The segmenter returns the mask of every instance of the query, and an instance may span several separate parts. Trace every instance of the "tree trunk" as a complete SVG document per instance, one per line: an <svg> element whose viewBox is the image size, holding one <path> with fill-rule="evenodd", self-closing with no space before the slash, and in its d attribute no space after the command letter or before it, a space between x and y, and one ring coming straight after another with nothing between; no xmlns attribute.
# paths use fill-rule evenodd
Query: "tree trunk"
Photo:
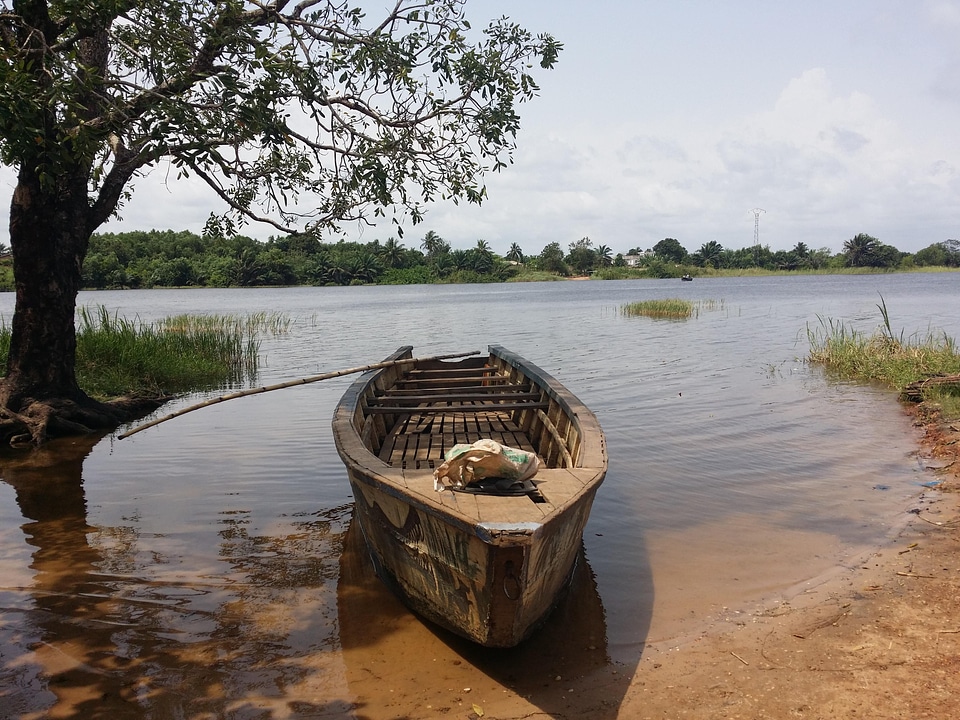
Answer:
<svg viewBox="0 0 960 720"><path fill-rule="evenodd" d="M21 169L11 205L10 236L13 253L16 299L6 377L0 395L3 406L18 413L32 402L61 399L87 405L91 401L78 387L75 376L75 356L76 344L75 321L76 298L80 288L82 267L89 240L86 182L58 181L50 189L42 187L38 177L28 169Z"/></svg>
<svg viewBox="0 0 960 720"><path fill-rule="evenodd" d="M14 445L41 444L51 436L70 435L114 429L120 422L136 419L162 404L163 398L123 399L109 403L96 402L80 389L75 374L76 345L75 310L82 277L82 267L92 231L84 170L42 183L38 174L22 164L10 211L10 235L14 266L16 298L6 376L0 383L0 439Z"/></svg>

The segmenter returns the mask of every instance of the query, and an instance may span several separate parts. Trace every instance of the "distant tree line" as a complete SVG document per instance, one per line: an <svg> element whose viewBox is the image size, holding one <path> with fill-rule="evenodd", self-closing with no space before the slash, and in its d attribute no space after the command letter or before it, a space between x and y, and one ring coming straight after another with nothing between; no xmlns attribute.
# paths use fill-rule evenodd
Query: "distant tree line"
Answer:
<svg viewBox="0 0 960 720"><path fill-rule="evenodd" d="M673 276L682 266L722 269L808 270L837 269L849 267L866 267L886 269L907 269L924 266L960 267L960 242L951 239L933 244L913 254L903 252L862 232L844 243L842 253L833 253L829 248L811 249L801 241L791 250L770 251L769 246L754 246L733 250L723 248L716 240L705 243L691 254L675 238L664 238L647 251L636 248L629 251L628 257L632 256L637 264L646 267L651 275ZM613 264L619 264L620 255Z"/></svg>
<svg viewBox="0 0 960 720"><path fill-rule="evenodd" d="M406 247L394 237L385 241L324 243L311 234L274 237L264 242L240 235L229 238L205 238L185 230L94 234L83 267L83 285L87 288L146 288L166 286L251 287L256 286L390 284L446 282L502 282L516 272L516 266L492 252L487 242L480 239L471 249L455 250L434 232L428 232L420 249Z"/></svg>
<svg viewBox="0 0 960 720"><path fill-rule="evenodd" d="M187 231L151 231L94 234L83 267L83 287L93 289L172 287L188 286L235 287L303 285L330 285L503 282L525 271L542 271L563 276L588 274L614 264L611 248L601 245L596 248L588 237L570 244L565 252L558 243L549 243L539 255L526 256L519 244L513 243L504 257L496 254L482 238L466 249L454 248L434 231L428 231L417 247L407 247L393 236L385 241L324 243L311 234L273 237L264 242L244 236L209 238Z"/></svg>
<svg viewBox="0 0 960 720"><path fill-rule="evenodd" d="M691 253L675 238L665 238L646 251L635 247L626 254L613 254L611 248L584 237L563 248L559 242L550 242L536 255L527 256L516 242L503 257L493 252L487 242L479 239L471 248L455 249L435 232L429 230L416 247L408 247L393 236L385 241L324 243L312 235L287 235L260 241L244 236L209 238L187 231L168 230L94 234L83 267L84 288L140 288L185 286L240 287L259 286L502 282L522 272L541 272L565 276L576 275L674 277L692 268L791 270L863 267L902 269L919 266L960 267L960 242L953 239L933 244L913 254L904 253L863 232L845 242L841 253L833 253L827 248L811 249L801 242L789 251L771 251L767 245L731 250L712 240Z"/></svg>

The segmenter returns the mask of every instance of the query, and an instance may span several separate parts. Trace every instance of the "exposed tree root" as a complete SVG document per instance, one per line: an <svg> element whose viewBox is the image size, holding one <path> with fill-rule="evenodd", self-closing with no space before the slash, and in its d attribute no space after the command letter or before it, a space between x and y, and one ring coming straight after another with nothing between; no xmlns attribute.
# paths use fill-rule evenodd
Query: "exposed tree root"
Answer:
<svg viewBox="0 0 960 720"><path fill-rule="evenodd" d="M30 400L17 412L0 407L0 443L16 448L36 447L42 445L52 438L106 432L116 429L120 424L137 420L161 406L171 396L152 397L121 398L106 402L90 401L82 404L66 399Z"/></svg>

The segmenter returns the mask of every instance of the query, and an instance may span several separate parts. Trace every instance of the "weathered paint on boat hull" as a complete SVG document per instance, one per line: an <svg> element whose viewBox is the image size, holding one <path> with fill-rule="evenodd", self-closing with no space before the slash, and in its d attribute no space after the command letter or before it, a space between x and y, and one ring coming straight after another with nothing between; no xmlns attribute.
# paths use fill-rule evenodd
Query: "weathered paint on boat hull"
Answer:
<svg viewBox="0 0 960 720"><path fill-rule="evenodd" d="M584 496L576 507L569 508L562 518L534 527L465 527L452 524L448 516L439 516L405 498L398 498L378 487L374 480L351 471L350 479L356 501L355 516L364 534L378 576L416 613L453 632L488 647L512 647L527 637L547 618L573 571L595 492Z"/></svg>

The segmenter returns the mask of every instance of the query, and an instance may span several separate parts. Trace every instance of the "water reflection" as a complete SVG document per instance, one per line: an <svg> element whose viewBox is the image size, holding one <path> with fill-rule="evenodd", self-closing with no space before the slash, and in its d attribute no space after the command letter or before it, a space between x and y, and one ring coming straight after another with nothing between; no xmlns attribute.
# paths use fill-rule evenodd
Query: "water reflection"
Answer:
<svg viewBox="0 0 960 720"><path fill-rule="evenodd" d="M605 615L593 573L583 551L569 589L543 627L528 640L512 650L483 648L412 616L376 577L357 524L350 523L341 557L338 596L341 648L351 693L355 699L355 717L368 720L438 716L475 705L491 716L538 714L559 717L615 718L635 667L616 666L609 657ZM652 605L643 601L636 606L637 623L648 627ZM646 598L652 597L649 572L639 580L649 588Z"/></svg>
<svg viewBox="0 0 960 720"><path fill-rule="evenodd" d="M13 607L4 607L4 616L15 615L21 632L12 634L15 642L23 645L21 654L11 654L5 641L3 657L4 701L10 714L38 710L58 702L71 714L96 717L97 707L113 705L120 697L120 687L111 681L115 669L129 661L116 655L110 638L114 629L102 620L110 615L109 589L95 580L99 552L88 543L88 533L94 530L87 523L85 497L81 478L82 462L99 438L52 442L43 449L4 463L4 480L15 489L17 504L26 522L21 526L28 545L33 548L30 567L35 573L32 588L21 590L33 600L30 604L16 597L19 588L4 588L4 594L13 600Z"/></svg>
<svg viewBox="0 0 960 720"><path fill-rule="evenodd" d="M227 568L153 573L172 560L155 554L139 558L140 537L135 525L97 528L89 525L82 475L83 461L99 438L53 442L38 452L3 461L3 481L13 488L25 523L21 527L31 551L32 580L15 587L3 587L0 716L25 718L47 716L80 718L224 716L339 716L350 704L326 685L336 641L331 614L335 613L334 593L341 543L348 507L293 520L295 532L281 537L249 534L243 513L222 517L218 552Z"/></svg>

